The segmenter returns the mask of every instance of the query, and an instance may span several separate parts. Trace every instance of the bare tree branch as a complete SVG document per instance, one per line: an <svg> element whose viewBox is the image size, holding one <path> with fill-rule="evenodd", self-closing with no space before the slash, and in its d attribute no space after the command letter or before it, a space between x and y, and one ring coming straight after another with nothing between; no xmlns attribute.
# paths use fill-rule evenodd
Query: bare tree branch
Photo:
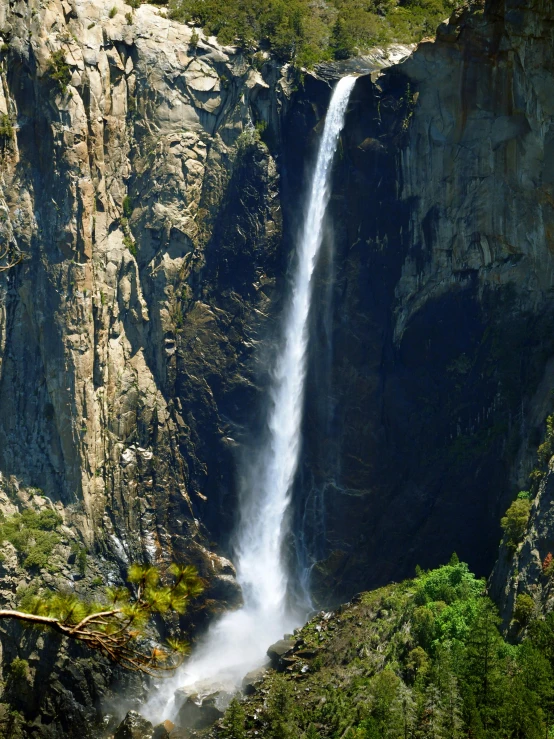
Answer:
<svg viewBox="0 0 554 739"><path fill-rule="evenodd" d="M4 249L0 254L0 273L7 271L23 261L24 255L15 244L11 243L4 247Z"/></svg>

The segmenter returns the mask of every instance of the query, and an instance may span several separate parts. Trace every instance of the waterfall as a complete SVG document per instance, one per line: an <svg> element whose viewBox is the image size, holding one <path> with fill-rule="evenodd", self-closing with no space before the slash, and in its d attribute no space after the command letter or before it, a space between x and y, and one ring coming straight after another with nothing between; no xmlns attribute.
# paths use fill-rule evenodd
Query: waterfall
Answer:
<svg viewBox="0 0 554 739"><path fill-rule="evenodd" d="M246 672L263 663L267 647L299 622L287 604L287 569L281 554L293 482L298 465L308 342L308 322L312 292L312 278L323 236L324 217L329 198L331 168L351 91L356 81L356 77L344 77L337 83L329 105L308 198L305 219L298 246L289 299L284 315L281 347L271 379L267 438L251 455L242 474L239 523L236 550L237 577L243 589L244 605L240 610L226 614L210 628L205 638L176 677L162 686L165 698L174 687L194 688L189 692L208 693L219 687L235 689ZM173 709L172 702L153 697L145 707L145 715L157 720L166 719Z"/></svg>

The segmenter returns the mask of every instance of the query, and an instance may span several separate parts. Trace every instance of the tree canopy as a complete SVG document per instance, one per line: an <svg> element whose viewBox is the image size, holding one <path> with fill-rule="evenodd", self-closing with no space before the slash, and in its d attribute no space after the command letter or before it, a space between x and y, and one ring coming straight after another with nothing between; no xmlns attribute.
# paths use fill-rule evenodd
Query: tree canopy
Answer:
<svg viewBox="0 0 554 739"><path fill-rule="evenodd" d="M520 617L512 624L510 633L517 638L510 642L501 634L499 612L485 593L485 581L479 579L454 555L448 564L430 571L417 570L417 578L360 595L334 613L317 613L296 636L296 644L286 656L287 668L283 673L269 672L256 692L228 710L217 739L243 739L256 733L266 739L538 739L554 736L554 612L542 618L529 595L521 599L525 628Z"/></svg>
<svg viewBox="0 0 554 739"><path fill-rule="evenodd" d="M380 44L392 42L409 43L435 33L437 26L461 4L459 0L181 0L169 0L171 17L200 25L209 35L216 35L222 44L239 44L254 51L259 45L265 46L282 59L295 61L308 66L323 60L346 58Z"/></svg>

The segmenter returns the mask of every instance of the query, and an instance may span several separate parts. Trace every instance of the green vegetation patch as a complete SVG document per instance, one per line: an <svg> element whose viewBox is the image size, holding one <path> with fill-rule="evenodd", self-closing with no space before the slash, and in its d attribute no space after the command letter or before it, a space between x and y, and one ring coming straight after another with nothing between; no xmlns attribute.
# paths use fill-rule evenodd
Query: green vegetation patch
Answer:
<svg viewBox="0 0 554 739"><path fill-rule="evenodd" d="M27 660L19 658L16 658L11 662L9 670L12 677L19 680L28 678L29 673L29 665Z"/></svg>
<svg viewBox="0 0 554 739"><path fill-rule="evenodd" d="M14 133L13 128L10 117L6 114L2 114L0 117L0 139L5 141L13 138Z"/></svg>
<svg viewBox="0 0 554 739"><path fill-rule="evenodd" d="M28 509L7 518L0 514L0 541L7 541L13 545L22 559L23 566L27 568L36 567L40 568L49 566L51 555L56 545L60 543L61 538L56 530L62 522L62 518L54 511L50 509L46 509L39 512L32 509Z"/></svg>
<svg viewBox="0 0 554 739"><path fill-rule="evenodd" d="M67 92L67 87L71 80L72 73L70 67L66 61L64 51L61 49L54 52L50 59L47 71L48 76L58 85L62 93Z"/></svg>
<svg viewBox="0 0 554 739"><path fill-rule="evenodd" d="M526 499L517 498L510 506L507 511L505 516L501 519L501 525L503 529L507 546L511 549L516 549L523 538L525 534L530 515L531 507L531 501Z"/></svg>
<svg viewBox="0 0 554 739"><path fill-rule="evenodd" d="M297 635L296 647L284 656L281 675L271 669L257 693L243 702L242 710L235 704L211 736L232 739L261 736L265 739L385 739L428 738L441 739L503 739L510 738L541 739L554 730L554 615L538 620L530 595L519 596L516 612L520 623L528 623L528 635L520 644L510 644L500 635L498 610L485 594L485 581L476 578L455 555L447 565L428 572L418 571L415 579L363 594L332 614L318 614Z"/></svg>
<svg viewBox="0 0 554 739"><path fill-rule="evenodd" d="M309 66L323 60L344 59L380 44L392 42L410 43L435 33L437 26L462 4L460 0L333 0L325 0L315 3L311 0L169 0L171 17L201 26L207 34L216 35L222 44L236 44L254 51L260 45L270 48L280 58Z"/></svg>

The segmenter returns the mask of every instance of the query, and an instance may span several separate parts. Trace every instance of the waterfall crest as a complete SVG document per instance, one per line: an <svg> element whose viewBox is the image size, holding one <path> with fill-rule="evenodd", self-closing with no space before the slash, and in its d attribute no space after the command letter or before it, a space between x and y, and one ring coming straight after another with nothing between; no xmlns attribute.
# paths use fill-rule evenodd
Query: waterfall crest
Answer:
<svg viewBox="0 0 554 739"><path fill-rule="evenodd" d="M249 459L241 480L240 517L235 558L238 578L244 593L243 609L226 614L213 625L190 659L175 678L165 684L165 696L177 687L194 686L196 693L211 692L218 687L235 688L247 671L262 664L268 646L298 623L287 604L288 573L282 555L283 538L286 533L286 516L299 457L308 339L308 322L312 292L312 277L323 236L324 217L330 194L330 177L333 159L344 120L347 105L356 77L344 77L337 83L329 105L307 202L306 214L298 248L288 304L284 312L281 349L272 375L267 438ZM172 711L171 703L153 697L146 706L145 714L158 721L166 718Z"/></svg>

